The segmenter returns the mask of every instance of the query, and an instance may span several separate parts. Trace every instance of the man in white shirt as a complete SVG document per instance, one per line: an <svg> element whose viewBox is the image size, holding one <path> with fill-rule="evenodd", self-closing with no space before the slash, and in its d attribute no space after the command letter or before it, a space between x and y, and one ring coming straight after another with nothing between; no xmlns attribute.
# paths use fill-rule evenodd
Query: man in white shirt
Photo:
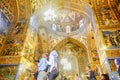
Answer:
<svg viewBox="0 0 120 80"><path fill-rule="evenodd" d="M38 75L37 80L47 80L47 78L46 69L48 65L47 62L48 54L46 53L45 52L42 56L42 57L39 63L38 64Z"/></svg>

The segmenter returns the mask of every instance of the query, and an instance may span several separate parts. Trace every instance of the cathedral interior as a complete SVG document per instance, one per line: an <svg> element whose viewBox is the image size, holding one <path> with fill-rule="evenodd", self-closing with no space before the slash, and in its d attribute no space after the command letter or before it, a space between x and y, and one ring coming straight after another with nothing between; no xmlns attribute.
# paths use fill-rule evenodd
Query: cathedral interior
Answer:
<svg viewBox="0 0 120 80"><path fill-rule="evenodd" d="M92 69L96 71L97 75L97 80L101 80L100 78L100 74L104 73L108 74L111 80L119 80L114 61L114 59L120 57L120 0L0 0L0 80L34 80L34 77L32 73L36 71L37 67L37 63L36 61L40 59L43 53L49 53L53 50L56 50L59 54L58 59L59 57L60 73L58 74L63 74L70 80L74 80L75 74L79 73L83 80L86 80L85 73L86 75L86 66L90 65ZM60 80L58 75L58 80Z"/></svg>

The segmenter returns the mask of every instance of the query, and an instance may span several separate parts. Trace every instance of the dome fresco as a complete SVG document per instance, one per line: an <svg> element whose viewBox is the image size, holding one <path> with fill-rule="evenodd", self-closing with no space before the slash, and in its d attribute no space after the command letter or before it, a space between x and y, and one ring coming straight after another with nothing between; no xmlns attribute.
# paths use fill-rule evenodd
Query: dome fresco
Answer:
<svg viewBox="0 0 120 80"><path fill-rule="evenodd" d="M58 11L56 16L57 16L54 21L51 21L51 26L52 30L56 32L57 33L58 32L59 33L70 34L79 30L82 31L83 31L83 30L85 27L84 23L85 25L85 18L83 14L70 10L63 9L63 10Z"/></svg>
<svg viewBox="0 0 120 80"><path fill-rule="evenodd" d="M55 11L51 9L49 10L48 11L49 11L48 14L46 10L46 14L44 16L41 11L41 13L34 14L31 18L31 19L30 23L32 27L33 25L33 28L37 28L36 26L42 27L41 26L47 27L46 28L50 31L51 31L56 34L58 35L65 36L73 35L75 34L85 32L83 31L87 28L87 24L89 24L89 17L85 14L81 12L79 12L69 9L59 9ZM43 16L40 18L38 17ZM36 21L39 23L34 22Z"/></svg>

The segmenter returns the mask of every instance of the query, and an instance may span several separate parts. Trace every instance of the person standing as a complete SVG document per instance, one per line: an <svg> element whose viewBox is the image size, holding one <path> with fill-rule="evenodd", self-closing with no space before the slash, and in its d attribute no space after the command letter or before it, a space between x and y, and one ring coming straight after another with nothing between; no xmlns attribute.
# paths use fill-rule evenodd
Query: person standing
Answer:
<svg viewBox="0 0 120 80"><path fill-rule="evenodd" d="M58 58L57 60L58 54L56 50L53 50L50 54L48 64L49 64L49 68L48 72L49 70L48 79L51 80L55 80L59 73L58 68L59 70L58 65Z"/></svg>
<svg viewBox="0 0 120 80"><path fill-rule="evenodd" d="M94 71L92 71L90 66L88 66L86 67L87 73L87 75L86 76L88 80L96 80L96 79Z"/></svg>
<svg viewBox="0 0 120 80"><path fill-rule="evenodd" d="M108 74L102 74L101 76L101 80L110 80Z"/></svg>
<svg viewBox="0 0 120 80"><path fill-rule="evenodd" d="M80 75L76 74L76 79L74 80L81 80L81 79Z"/></svg>
<svg viewBox="0 0 120 80"><path fill-rule="evenodd" d="M48 65L47 62L48 54L46 53L45 52L42 56L42 57L39 63L38 64L38 73L37 80L47 80L47 78L46 69Z"/></svg>

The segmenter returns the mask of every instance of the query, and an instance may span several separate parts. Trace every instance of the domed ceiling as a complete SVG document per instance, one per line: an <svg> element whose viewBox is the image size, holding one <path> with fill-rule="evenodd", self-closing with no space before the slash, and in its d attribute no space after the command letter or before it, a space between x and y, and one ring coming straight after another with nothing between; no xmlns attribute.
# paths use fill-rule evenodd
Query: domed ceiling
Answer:
<svg viewBox="0 0 120 80"><path fill-rule="evenodd" d="M76 32L81 31L84 29L86 21L86 19L84 15L84 14L76 12L76 11L66 9L62 9L60 10L55 14L57 14L55 18L54 19L54 20L49 21L48 19L47 24L50 24L49 29L50 29L56 33L60 35L70 35L74 33L78 33Z"/></svg>
<svg viewBox="0 0 120 80"><path fill-rule="evenodd" d="M72 3L65 2L67 3L63 5L56 3L56 5L54 5L50 4L53 5L49 7L49 5L44 6L40 12L36 12L31 18L31 22L32 26L45 27L50 31L51 31L56 34L59 35L66 36L70 36L81 32L82 33L86 27L88 23L89 25L90 21L90 18L88 12L88 11L85 6L82 5L84 4L79 4L78 6L75 2L74 4ZM81 8L77 10L76 10L79 6ZM67 4L68 6L65 5Z"/></svg>

